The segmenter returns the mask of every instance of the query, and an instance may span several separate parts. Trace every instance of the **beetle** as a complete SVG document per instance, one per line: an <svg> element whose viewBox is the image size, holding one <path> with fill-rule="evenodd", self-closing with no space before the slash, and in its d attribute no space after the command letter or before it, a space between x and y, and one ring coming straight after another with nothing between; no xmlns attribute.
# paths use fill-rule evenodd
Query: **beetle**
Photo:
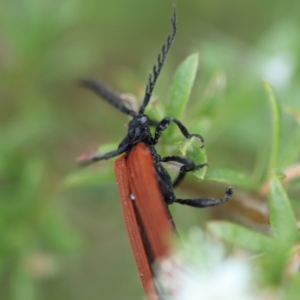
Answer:
<svg viewBox="0 0 300 300"><path fill-rule="evenodd" d="M159 122L151 119L144 113L149 102L156 83L177 32L176 16L176 9L174 5L171 21L172 30L161 50L152 71L149 76L142 104L137 112L127 107L119 94L100 82L90 79L84 79L79 82L82 86L92 91L123 113L132 117L128 125L128 132L116 150L100 155L96 153L83 155L79 159L80 163L84 165L122 155L115 163L115 170L128 233L145 292L149 299L161 299L155 288L154 279L153 262L168 254L169 248L169 240L175 226L167 206L175 203L202 208L217 205L228 201L233 193L232 187L228 187L223 198L217 200L212 198L184 199L176 198L173 190L184 178L187 173L205 167L206 163L196 165L192 160L177 156L170 156L162 157L157 153L155 146L162 134L171 123L175 123L186 139L197 138L204 146L204 138L199 134L191 134L180 121L172 117L165 117ZM175 162L182 165L176 179L172 181L171 177L161 163L166 162ZM151 125L156 127L154 137L150 131Z"/></svg>

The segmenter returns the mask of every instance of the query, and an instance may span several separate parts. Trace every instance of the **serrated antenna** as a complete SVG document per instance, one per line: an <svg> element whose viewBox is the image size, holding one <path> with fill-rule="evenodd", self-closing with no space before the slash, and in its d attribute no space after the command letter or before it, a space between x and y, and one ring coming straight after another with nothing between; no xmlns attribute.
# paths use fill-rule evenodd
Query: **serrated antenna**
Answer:
<svg viewBox="0 0 300 300"><path fill-rule="evenodd" d="M147 106L149 102L154 88L158 77L164 64L166 58L170 48L176 35L177 28L176 26L177 16L176 11L176 7L174 4L173 9L173 15L171 19L172 29L173 29L171 34L167 37L167 39L166 43L162 46L162 50L161 51L158 55L157 62L158 63L154 65L152 72L149 76L148 83L146 87L143 103L139 110L139 114L143 114L145 109Z"/></svg>

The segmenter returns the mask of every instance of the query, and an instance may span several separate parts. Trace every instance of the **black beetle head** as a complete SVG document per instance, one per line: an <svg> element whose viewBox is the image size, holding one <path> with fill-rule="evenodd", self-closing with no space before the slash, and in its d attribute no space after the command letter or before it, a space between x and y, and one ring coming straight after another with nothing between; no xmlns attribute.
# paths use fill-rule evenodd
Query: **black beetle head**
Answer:
<svg viewBox="0 0 300 300"><path fill-rule="evenodd" d="M128 129L128 135L127 137L131 143L135 144L141 141L148 141L152 139L152 138L149 125L149 120L148 116L143 114L140 114L136 116L129 122Z"/></svg>

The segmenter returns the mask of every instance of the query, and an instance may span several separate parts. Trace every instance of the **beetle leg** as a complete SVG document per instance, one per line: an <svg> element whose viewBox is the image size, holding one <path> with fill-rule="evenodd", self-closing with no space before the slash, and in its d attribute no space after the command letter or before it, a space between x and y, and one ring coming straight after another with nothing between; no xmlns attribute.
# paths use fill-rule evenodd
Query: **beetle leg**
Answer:
<svg viewBox="0 0 300 300"><path fill-rule="evenodd" d="M123 141L116 150L109 152L103 155L101 155L97 152L94 152L86 154L83 155L78 158L77 159L77 160L81 166L86 166L99 161L109 159L113 157L121 154L127 151L128 147L128 146L124 139Z"/></svg>
<svg viewBox="0 0 300 300"><path fill-rule="evenodd" d="M106 153L105 155L101 155L97 152L95 152L84 154L77 158L77 160L81 166L86 166L98 161L105 160L111 158L120 154L118 150L117 150Z"/></svg>
<svg viewBox="0 0 300 300"><path fill-rule="evenodd" d="M161 162L168 162L172 161L177 162L181 164L184 164L180 167L180 171L177 177L174 181L173 183L173 187L175 187L179 185L179 184L184 178L187 172L189 172L197 170L202 168L208 165L207 163L203 163L198 165L195 164L194 161L189 159L177 156L168 156L161 158Z"/></svg>
<svg viewBox="0 0 300 300"><path fill-rule="evenodd" d="M188 199L176 199L174 202L194 207L201 208L219 205L220 204L228 201L233 193L233 191L232 187L228 187L226 190L225 195L223 198L219 199L208 198Z"/></svg>
<svg viewBox="0 0 300 300"><path fill-rule="evenodd" d="M166 117L160 121L156 129L155 135L154 138L154 143L155 145L158 141L163 132L165 131L172 121L173 122L174 122L178 127L185 138L189 139L193 137L195 137L199 139L202 144L201 148L205 147L204 146L204 140L202 136L198 134L190 134L185 126L178 120L172 117Z"/></svg>

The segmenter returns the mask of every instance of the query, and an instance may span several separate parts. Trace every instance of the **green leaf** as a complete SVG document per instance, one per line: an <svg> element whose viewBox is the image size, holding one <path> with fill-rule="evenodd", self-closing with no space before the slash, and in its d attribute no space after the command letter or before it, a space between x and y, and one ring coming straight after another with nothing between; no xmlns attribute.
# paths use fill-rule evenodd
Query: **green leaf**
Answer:
<svg viewBox="0 0 300 300"><path fill-rule="evenodd" d="M154 99L153 101L152 98L148 106L147 107L147 113L148 117L152 120L158 121L162 120L165 116L164 106L162 104L158 99Z"/></svg>
<svg viewBox="0 0 300 300"><path fill-rule="evenodd" d="M197 138L193 137L193 138L187 140L185 139L181 144L179 148L179 152L180 151L182 156L186 157L194 161L196 165L202 164L207 162L207 158L206 154L205 149L200 147L201 146L201 142ZM204 179L204 177L206 173L207 167L203 167L203 168L193 171L193 175L200 179Z"/></svg>
<svg viewBox="0 0 300 300"><path fill-rule="evenodd" d="M282 125L281 122L281 108L280 104L275 95L274 90L270 84L266 81L263 81L264 86L267 93L269 102L270 102L272 114L272 125L271 140L272 140L271 144L269 166L269 174L277 167L278 153L279 144Z"/></svg>
<svg viewBox="0 0 300 300"><path fill-rule="evenodd" d="M198 67L198 61L199 59L198 52L187 57L181 64L176 71L175 75L167 102L166 109L166 115L174 118L181 119L188 101L193 85Z"/></svg>
<svg viewBox="0 0 300 300"><path fill-rule="evenodd" d="M271 196L269 201L270 203L270 219L272 230L274 235L277 239L287 243L294 243L299 241L299 235L298 230L296 225L296 221L290 202L286 193L283 187L278 178L275 175L271 180Z"/></svg>
<svg viewBox="0 0 300 300"><path fill-rule="evenodd" d="M292 251L290 247L278 240L273 239L272 247L268 249L265 253L265 255L261 256L256 259L256 263L260 270L261 278L266 285L270 285L277 286L283 284L283 279L286 275L288 262L291 258Z"/></svg>
<svg viewBox="0 0 300 300"><path fill-rule="evenodd" d="M246 189L255 191L256 190L256 186L254 182L252 182L245 174L232 170L220 169L218 170L212 171L208 171L205 177L206 182L207 181L214 181L228 183L242 187L246 188Z"/></svg>
<svg viewBox="0 0 300 300"><path fill-rule="evenodd" d="M215 221L213 222L209 222L207 226L210 232L228 242L255 252L264 252L271 248L273 243L272 238L266 236L259 233L238 225L227 222L219 221Z"/></svg>
<svg viewBox="0 0 300 300"><path fill-rule="evenodd" d="M114 180L113 173L113 168L111 164L106 164L102 163L99 169L94 169L90 167L86 168L87 167L79 167L78 165L78 170L68 175L63 181L60 187L64 190L80 187L86 186L97 185ZM97 154L103 155L118 148L118 145L114 143L108 143L102 145L98 147ZM114 159L112 157L112 162Z"/></svg>
<svg viewBox="0 0 300 300"><path fill-rule="evenodd" d="M297 122L300 126L300 109L296 108L298 107L290 106L284 106L284 111L291 115Z"/></svg>
<svg viewBox="0 0 300 300"><path fill-rule="evenodd" d="M198 105L197 110L197 116L201 116L201 118L205 117L206 116L213 116L218 112L220 112L219 107L220 109L220 102L224 98L223 94L226 88L226 76L225 72L221 70L217 70L210 79L206 86L204 90L203 95L201 98L201 105Z"/></svg>
<svg viewBox="0 0 300 300"><path fill-rule="evenodd" d="M298 274L293 274L295 275L286 282L287 286L287 295L285 299L290 300L297 300L299 299L300 291L300 275Z"/></svg>
<svg viewBox="0 0 300 300"><path fill-rule="evenodd" d="M88 186L98 185L105 182L112 181L114 180L113 172L112 170L113 168L111 164L103 164L99 170L98 169L88 168L81 169L75 172L70 174L66 177L62 183L61 188L64 190L72 189L74 188Z"/></svg>

